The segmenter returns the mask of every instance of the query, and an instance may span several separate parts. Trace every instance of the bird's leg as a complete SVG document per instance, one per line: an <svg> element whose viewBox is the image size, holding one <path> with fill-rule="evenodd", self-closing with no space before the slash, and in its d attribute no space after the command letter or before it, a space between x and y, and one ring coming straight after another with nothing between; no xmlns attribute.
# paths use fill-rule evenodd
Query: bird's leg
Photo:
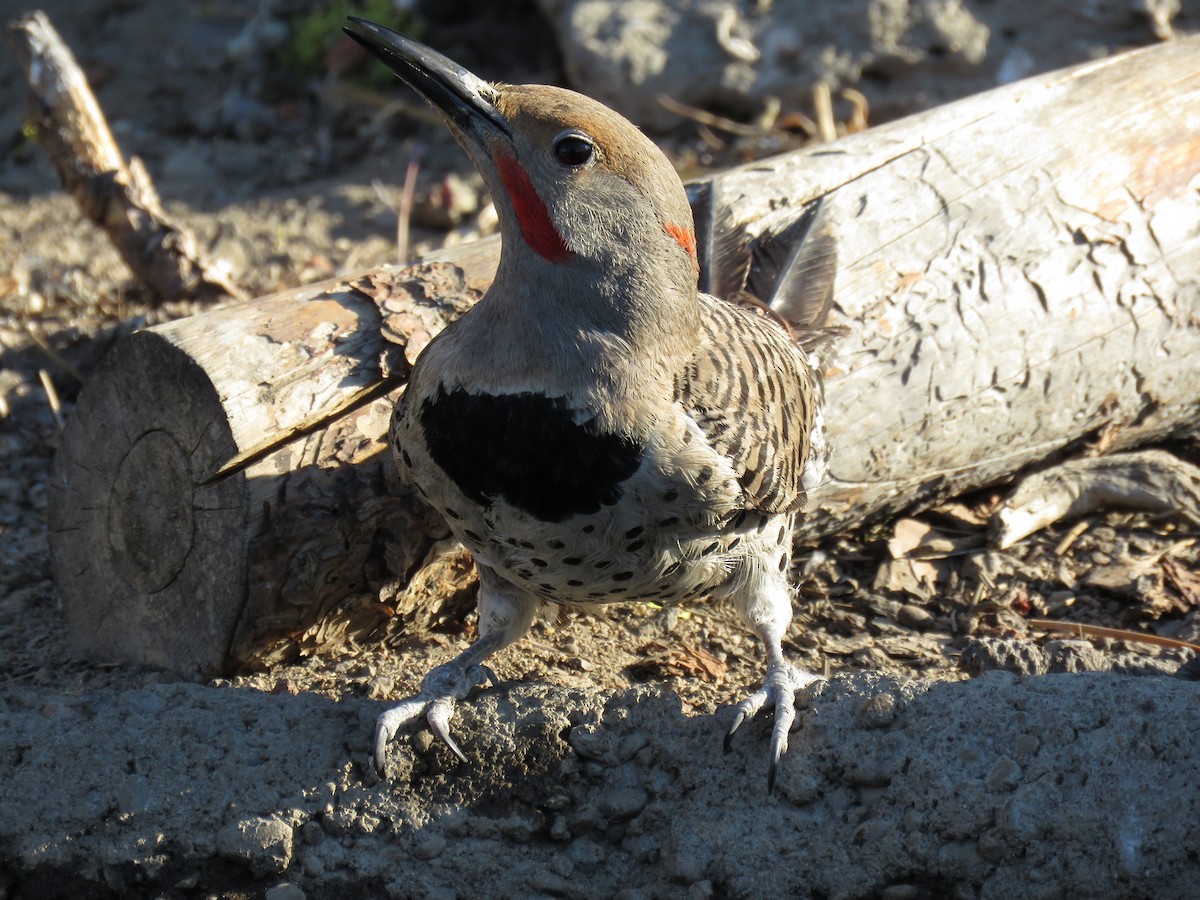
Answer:
<svg viewBox="0 0 1200 900"><path fill-rule="evenodd" d="M456 702L464 698L472 688L489 681L494 685L498 683L495 674L484 662L488 657L519 639L530 629L539 604L536 599L505 584L489 571L480 565L479 616L479 636L474 643L453 660L433 669L423 678L420 692L384 712L376 722L373 762L377 771L382 774L386 747L400 727L423 714L434 733L465 763L467 759L450 734L449 724Z"/></svg>
<svg viewBox="0 0 1200 900"><path fill-rule="evenodd" d="M787 749L789 731L795 716L795 697L797 692L823 681L822 677L803 672L786 660L783 653L782 640L792 616L791 600L787 585L780 580L740 593L734 597L745 623L756 632L764 644L767 660L767 672L761 687L737 705L734 719L726 735L724 744L726 751L730 749L733 735L745 721L755 716L768 702L773 704L775 717L772 734L768 775L768 791L773 790L779 760Z"/></svg>

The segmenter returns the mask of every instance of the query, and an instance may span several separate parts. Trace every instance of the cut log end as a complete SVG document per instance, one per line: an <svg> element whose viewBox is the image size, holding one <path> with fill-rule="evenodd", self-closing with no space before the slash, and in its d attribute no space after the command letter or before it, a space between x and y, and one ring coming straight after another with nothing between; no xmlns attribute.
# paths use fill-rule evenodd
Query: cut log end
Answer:
<svg viewBox="0 0 1200 900"><path fill-rule="evenodd" d="M138 332L116 346L86 384L59 446L50 501L50 543L56 584L67 613L68 637L81 654L93 659L158 665L178 671L211 673L269 665L389 627L396 576L411 571L446 530L429 508L392 483L386 440L397 380L432 336L478 299L458 267L437 263L373 273L355 288L336 280Z"/></svg>
<svg viewBox="0 0 1200 900"><path fill-rule="evenodd" d="M147 663L185 671L220 671L246 594L246 558L241 536L245 517L241 476L205 485L207 475L236 450L220 399L209 380L192 359L153 333L139 333L111 352L81 397L72 428L65 433L55 463L49 533L53 567L60 596L65 599L69 640L90 658Z"/></svg>

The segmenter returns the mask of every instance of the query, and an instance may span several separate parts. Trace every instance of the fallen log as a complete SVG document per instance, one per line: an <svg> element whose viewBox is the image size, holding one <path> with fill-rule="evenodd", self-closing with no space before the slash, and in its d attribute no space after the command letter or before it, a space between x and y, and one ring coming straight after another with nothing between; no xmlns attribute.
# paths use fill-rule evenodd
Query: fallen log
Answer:
<svg viewBox="0 0 1200 900"><path fill-rule="evenodd" d="M827 145L755 163L691 185L709 287L761 287L807 211L819 200L836 236L838 263L832 320L846 332L833 349L826 372L832 479L812 497L800 538L810 541L887 514L990 484L1082 444L1113 451L1196 430L1200 400L1200 317L1196 316L1200 255L1200 39L1184 39L1022 82ZM319 285L139 332L117 347L81 394L57 457L50 509L51 560L74 642L91 655L203 670L270 661L429 620L429 571L461 573L464 559L423 505L391 484L384 443L388 409L414 356L429 337L477 298L494 273L499 247L495 240L447 251L435 262Z"/></svg>

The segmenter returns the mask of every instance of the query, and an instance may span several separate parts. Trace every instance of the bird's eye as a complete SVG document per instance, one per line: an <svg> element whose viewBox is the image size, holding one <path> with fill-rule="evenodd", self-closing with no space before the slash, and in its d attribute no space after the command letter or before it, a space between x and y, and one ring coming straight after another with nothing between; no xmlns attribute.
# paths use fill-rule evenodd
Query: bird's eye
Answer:
<svg viewBox="0 0 1200 900"><path fill-rule="evenodd" d="M575 168L583 166L591 161L595 152L595 148L592 142L585 136L572 132L560 136L554 141L553 151L556 159L563 165Z"/></svg>

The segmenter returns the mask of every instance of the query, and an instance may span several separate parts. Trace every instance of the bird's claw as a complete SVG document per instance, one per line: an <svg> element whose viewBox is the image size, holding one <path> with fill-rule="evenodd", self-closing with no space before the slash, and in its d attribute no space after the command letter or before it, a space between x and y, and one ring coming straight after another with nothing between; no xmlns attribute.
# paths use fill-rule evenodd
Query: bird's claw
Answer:
<svg viewBox="0 0 1200 900"><path fill-rule="evenodd" d="M472 688L485 683L498 684L498 679L490 667L478 664L464 668L452 662L432 669L423 680L420 692L387 710L378 718L375 729L373 763L376 772L382 776L387 746L400 728L423 714L433 733L463 762L467 762L466 757L451 735L450 722L457 700L463 699Z"/></svg>
<svg viewBox="0 0 1200 900"><path fill-rule="evenodd" d="M740 702L735 709L735 716L724 738L724 748L727 752L731 749L733 736L743 723L752 718L769 702L773 704L775 717L771 741L768 774L768 793L773 791L779 761L787 749L789 732L795 717L795 698L797 692L824 681L821 677L806 673L789 664L770 667L761 688Z"/></svg>
<svg viewBox="0 0 1200 900"><path fill-rule="evenodd" d="M454 710L455 701L447 697L438 697L429 704L426 716L427 721L434 735L444 743L462 762L466 763L467 759L450 734L449 722Z"/></svg>

